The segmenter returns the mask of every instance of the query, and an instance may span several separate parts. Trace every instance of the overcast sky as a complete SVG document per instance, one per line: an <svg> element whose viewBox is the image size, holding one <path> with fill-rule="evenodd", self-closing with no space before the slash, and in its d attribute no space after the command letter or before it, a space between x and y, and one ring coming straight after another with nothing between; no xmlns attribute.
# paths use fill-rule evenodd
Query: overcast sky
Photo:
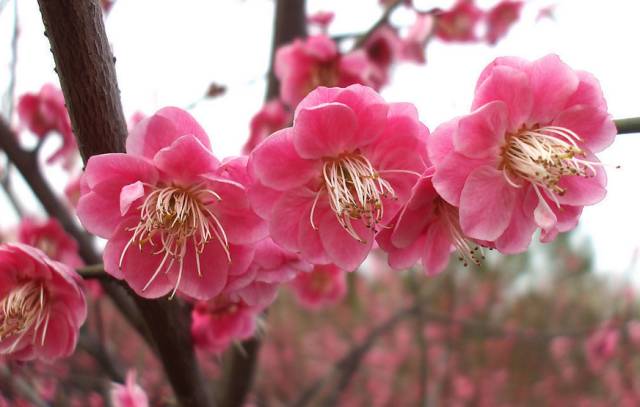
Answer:
<svg viewBox="0 0 640 407"><path fill-rule="evenodd" d="M148 114L168 104L186 108L198 100L211 82L223 83L230 90L224 98L199 102L191 110L212 138L214 153L220 157L237 154L248 133L248 121L261 105L268 61L273 3L269 0L118 0L106 21L107 29L117 60L116 64L124 108L127 116L138 110ZM498 46L444 44L436 41L429 45L427 66L401 65L394 72L392 84L381 93L389 101L409 101L417 106L422 119L430 129L454 116L468 112L475 82L482 68L497 56L513 55L531 59L555 52L572 67L593 72L600 80L612 114L616 118L640 116L640 54L635 42L640 36L640 2L633 0L558 0L554 20L535 21L538 10L552 2L532 0L527 2L522 20ZM598 270L619 273L625 272L640 241L639 192L640 161L634 157L640 152L640 135L621 135L611 149L600 155L601 160L610 165L607 198L597 206L585 209L580 228L581 236L590 236L596 249ZM36 1L19 1L20 34L17 82L17 92L36 91L45 82L57 82ZM331 34L365 31L381 13L376 0L308 0L309 11L328 10L337 12ZM7 86L13 0L9 1L0 18L0 90ZM1 196L2 228L15 221L15 216ZM423 10L435 6L448 7L453 1L414 1ZM392 20L403 27L411 23L412 14L399 11ZM53 169L50 173L53 184L64 185L63 171ZM29 208L38 209L23 186L19 186ZM489 7L497 1L479 1ZM56 142L51 140L47 149L53 148Z"/></svg>

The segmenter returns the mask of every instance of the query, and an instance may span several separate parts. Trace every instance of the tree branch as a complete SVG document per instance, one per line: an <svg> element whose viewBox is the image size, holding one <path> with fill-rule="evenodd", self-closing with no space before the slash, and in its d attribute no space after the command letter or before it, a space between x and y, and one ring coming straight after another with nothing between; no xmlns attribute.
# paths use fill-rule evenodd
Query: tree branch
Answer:
<svg viewBox="0 0 640 407"><path fill-rule="evenodd" d="M640 133L640 117L633 117L635 118L618 119L614 120L618 133L619 134Z"/></svg>
<svg viewBox="0 0 640 407"><path fill-rule="evenodd" d="M80 335L78 346L83 349L96 360L103 370L109 377L113 381L123 383L125 379L123 366L105 349L97 338L85 332Z"/></svg>
<svg viewBox="0 0 640 407"><path fill-rule="evenodd" d="M100 6L96 0L38 0L47 35L49 39L60 81L82 157L85 163L91 156L96 154L124 152L127 130L119 96L113 56L106 35ZM205 389L205 384L196 361L190 334L190 316L179 301L149 300L134 295L135 300L159 352L160 357L179 404L185 407L204 407L212 405Z"/></svg>

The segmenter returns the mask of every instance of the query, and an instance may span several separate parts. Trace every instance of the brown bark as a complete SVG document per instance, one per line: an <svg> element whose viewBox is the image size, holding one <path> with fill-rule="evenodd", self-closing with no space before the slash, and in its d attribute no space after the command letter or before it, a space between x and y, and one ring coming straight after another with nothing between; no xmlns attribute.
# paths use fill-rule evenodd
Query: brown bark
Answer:
<svg viewBox="0 0 640 407"><path fill-rule="evenodd" d="M113 56L105 32L100 6L96 0L38 0L46 31L45 35L49 38L58 74L82 157L85 162L94 154L124 152L127 131L119 96ZM207 407L212 405L196 360L190 333L190 314L183 309L179 300L171 301L163 300L151 301L136 296L135 300L149 330L179 404L185 407Z"/></svg>

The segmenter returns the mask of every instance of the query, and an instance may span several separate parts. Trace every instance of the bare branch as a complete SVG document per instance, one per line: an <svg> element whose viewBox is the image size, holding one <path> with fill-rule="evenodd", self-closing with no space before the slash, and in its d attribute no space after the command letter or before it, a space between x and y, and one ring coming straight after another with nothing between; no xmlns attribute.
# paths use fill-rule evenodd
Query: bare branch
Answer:
<svg viewBox="0 0 640 407"><path fill-rule="evenodd" d="M640 133L640 117L633 117L635 118L618 119L614 120L618 133L619 134Z"/></svg>
<svg viewBox="0 0 640 407"><path fill-rule="evenodd" d="M126 125L120 101L113 57L105 31L100 4L95 0L38 0L47 36L50 42L58 74L82 157L85 163L93 154L125 152ZM186 312L180 301L149 300L133 296L157 348L162 362L179 404L185 407L203 407L212 405L196 360L190 333L190 314Z"/></svg>

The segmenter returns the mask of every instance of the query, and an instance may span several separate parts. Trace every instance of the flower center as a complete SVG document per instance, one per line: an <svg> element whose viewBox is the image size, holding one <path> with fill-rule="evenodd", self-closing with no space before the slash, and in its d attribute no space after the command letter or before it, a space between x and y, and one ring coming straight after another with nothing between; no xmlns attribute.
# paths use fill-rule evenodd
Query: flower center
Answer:
<svg viewBox="0 0 640 407"><path fill-rule="evenodd" d="M437 198L435 206L436 214L441 220L445 222L451 240L458 254L458 259L466 267L471 263L480 266L480 261L485 259L483 251L479 246L469 241L462 231L459 222L459 216L458 209L444 201L443 199Z"/></svg>
<svg viewBox="0 0 640 407"><path fill-rule="evenodd" d="M360 220L368 228L374 228L384 215L382 199L389 196L395 198L396 196L392 186L377 173L368 159L358 153L353 154L345 154L335 159L325 160L323 167L324 188L328 195L330 206L341 226L355 239L361 242L366 243L358 234L352 225L352 220ZM317 230L313 220L314 212L320 193L323 189L317 193L310 215L310 221L313 228Z"/></svg>
<svg viewBox="0 0 640 407"><path fill-rule="evenodd" d="M566 128L551 126L547 126L531 130L525 130L509 137L506 144L503 148L503 174L506 180L513 186L518 188L522 186L511 178L513 176L531 183L539 194L538 188L542 188L549 196L553 200L557 203L557 197L565 194L567 190L558 184L562 176L579 176L587 178L595 176L597 163L586 160L586 152L578 146L580 138L577 134Z"/></svg>
<svg viewBox="0 0 640 407"><path fill-rule="evenodd" d="M188 187L174 186L155 187L140 207L140 221L136 227L130 229L133 235L123 251L120 260L120 268L126 252L134 242L141 248L147 243L157 248L153 254L159 254L163 256L162 261L143 289L144 292L163 268L167 274L177 260L179 265L179 273L172 297L177 290L182 276L184 258L187 253L187 246L191 242L194 248L197 272L201 277L200 256L203 252L206 245L212 240L217 240L227 255L227 260L231 262L228 239L221 223L210 207L213 202L220 201L221 197L215 192L200 184Z"/></svg>
<svg viewBox="0 0 640 407"><path fill-rule="evenodd" d="M24 335L25 335L33 328L33 340L35 344L37 336L37 331L42 327L40 336L41 340L41 345L44 345L50 316L47 304L47 296L43 284L32 281L30 281L9 292L0 302L0 341L15 335L18 335L12 346L7 352L12 352Z"/></svg>

